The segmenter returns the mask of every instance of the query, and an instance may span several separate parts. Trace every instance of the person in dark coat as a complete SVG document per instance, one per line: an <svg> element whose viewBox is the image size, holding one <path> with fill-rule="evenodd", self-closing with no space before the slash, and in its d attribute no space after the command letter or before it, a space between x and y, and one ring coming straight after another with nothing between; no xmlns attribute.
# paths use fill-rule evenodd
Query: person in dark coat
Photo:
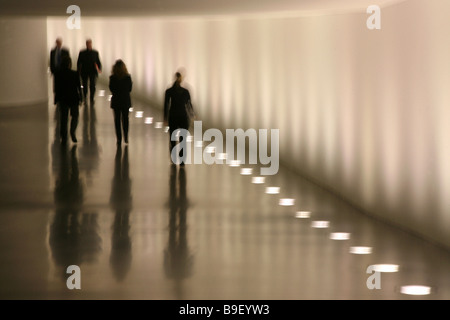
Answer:
<svg viewBox="0 0 450 320"><path fill-rule="evenodd" d="M67 56L62 59L60 69L55 75L55 99L60 109L60 136L62 144L67 142L68 128L68 121L69 111L71 116L70 131L72 142L77 143L76 134L76 129L78 124L79 112L79 106L81 99L81 89L80 80L77 72L71 69L72 64L70 57Z"/></svg>
<svg viewBox="0 0 450 320"><path fill-rule="evenodd" d="M122 137L124 138L124 142L128 145L129 119L129 110L132 106L131 102L132 80L130 75L124 62L119 59L115 63L112 69L112 74L109 79L109 88L112 94L111 103L110 105L114 112L114 119L117 142L119 146L122 142Z"/></svg>
<svg viewBox="0 0 450 320"><path fill-rule="evenodd" d="M100 60L98 51L92 48L92 40L88 39L86 42L86 49L79 52L77 63L77 69L81 77L83 86L83 95L86 103L87 98L88 86L88 82L89 80L90 99L93 104L95 95L96 87L96 83L98 74L102 69L102 65Z"/></svg>
<svg viewBox="0 0 450 320"><path fill-rule="evenodd" d="M55 74L59 71L62 59L64 59L64 57L70 57L69 50L63 47L62 46L62 42L63 44L62 38L57 38L55 42L56 44L54 48L50 51L50 60L49 65L51 73L53 77L53 86L54 96L55 96L55 83L54 84L55 78ZM56 104L56 97L55 97L54 98L54 104Z"/></svg>
<svg viewBox="0 0 450 320"><path fill-rule="evenodd" d="M169 126L170 151L177 145L177 141L172 141L171 137L173 132L179 129L183 129L188 130L190 125L190 120L194 115L191 99L189 91L181 86L183 78L180 72L176 72L175 76L175 80L172 86L165 91L164 108L164 124ZM179 156L181 160L181 165L184 166L183 157L183 150L181 150Z"/></svg>

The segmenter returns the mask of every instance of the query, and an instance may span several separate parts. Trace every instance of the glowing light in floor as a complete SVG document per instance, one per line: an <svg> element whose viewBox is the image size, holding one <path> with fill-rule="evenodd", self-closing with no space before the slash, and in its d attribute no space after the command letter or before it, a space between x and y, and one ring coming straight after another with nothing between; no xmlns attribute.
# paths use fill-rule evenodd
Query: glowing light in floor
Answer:
<svg viewBox="0 0 450 320"><path fill-rule="evenodd" d="M131 106L129 109L129 112L133 112L134 110L133 106L132 108Z"/></svg>
<svg viewBox="0 0 450 320"><path fill-rule="evenodd" d="M330 235L330 239L335 240L346 240L350 239L350 233L341 232L337 232L335 233L331 233Z"/></svg>
<svg viewBox="0 0 450 320"><path fill-rule="evenodd" d="M112 97L112 95L109 95L108 97L108 101L111 101Z"/></svg>
<svg viewBox="0 0 450 320"><path fill-rule="evenodd" d="M160 129L163 127L163 123L161 122L156 122L155 127L155 128Z"/></svg>
<svg viewBox="0 0 450 320"><path fill-rule="evenodd" d="M261 184L265 183L265 177L253 177L252 179L252 183L255 184Z"/></svg>
<svg viewBox="0 0 450 320"><path fill-rule="evenodd" d="M385 273L392 272L398 272L399 268L399 266L394 264L375 264L377 265L373 265L373 270L377 272L387 272Z"/></svg>
<svg viewBox="0 0 450 320"><path fill-rule="evenodd" d="M312 221L311 226L311 227L316 228L328 228L329 226L329 221Z"/></svg>
<svg viewBox="0 0 450 320"><path fill-rule="evenodd" d="M142 118L143 116L143 111L137 111L135 115L136 118Z"/></svg>
<svg viewBox="0 0 450 320"><path fill-rule="evenodd" d="M232 167L239 167L241 164L242 163L238 160L231 160L229 165Z"/></svg>
<svg viewBox="0 0 450 320"><path fill-rule="evenodd" d="M217 155L217 159L222 160L226 160L227 158L227 154L225 153L220 153Z"/></svg>
<svg viewBox="0 0 450 320"><path fill-rule="evenodd" d="M189 142L193 142L194 139L192 135L190 135L186 137L186 141Z"/></svg>
<svg viewBox="0 0 450 320"><path fill-rule="evenodd" d="M285 198L284 199L280 199L279 201L279 205L284 206L293 206L295 202L295 199L291 199Z"/></svg>
<svg viewBox="0 0 450 320"><path fill-rule="evenodd" d="M298 218L302 218L302 219L306 218L310 218L310 212L308 211L298 211L297 213L296 211L295 217Z"/></svg>
<svg viewBox="0 0 450 320"><path fill-rule="evenodd" d="M252 175L252 168L242 168L240 172L241 175Z"/></svg>
<svg viewBox="0 0 450 320"><path fill-rule="evenodd" d="M195 147L199 148L203 147L203 141L195 141Z"/></svg>
<svg viewBox="0 0 450 320"><path fill-rule="evenodd" d="M211 154L215 152L215 147L211 147L209 146L205 148L205 152Z"/></svg>
<svg viewBox="0 0 450 320"><path fill-rule="evenodd" d="M406 286L402 286L400 290L400 291L402 294L413 295L427 295L431 294L431 287L418 285L410 285Z"/></svg>
<svg viewBox="0 0 450 320"><path fill-rule="evenodd" d="M279 194L280 192L280 188L278 187L267 187L265 193L268 194Z"/></svg>
<svg viewBox="0 0 450 320"><path fill-rule="evenodd" d="M101 97L105 96L105 90L99 90L99 96Z"/></svg>
<svg viewBox="0 0 450 320"><path fill-rule="evenodd" d="M349 252L353 254L370 254L372 253L372 249L371 247L363 246L354 246L350 248Z"/></svg>
<svg viewBox="0 0 450 320"><path fill-rule="evenodd" d="M152 117L149 117L145 118L145 123L148 124L152 124L153 122L153 118Z"/></svg>

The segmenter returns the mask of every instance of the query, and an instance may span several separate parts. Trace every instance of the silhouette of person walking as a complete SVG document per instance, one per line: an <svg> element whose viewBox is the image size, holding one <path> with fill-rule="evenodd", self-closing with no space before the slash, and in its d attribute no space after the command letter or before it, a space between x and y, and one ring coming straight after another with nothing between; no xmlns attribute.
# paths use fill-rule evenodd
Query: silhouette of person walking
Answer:
<svg viewBox="0 0 450 320"><path fill-rule="evenodd" d="M62 59L60 70L56 73L55 82L55 101L59 104L60 118L60 133L61 143L65 144L67 142L68 128L68 121L69 111L71 116L70 131L72 142L77 143L76 130L78 124L79 112L79 106L81 99L81 92L80 81L77 73L71 69L71 58L67 56Z"/></svg>
<svg viewBox="0 0 450 320"><path fill-rule="evenodd" d="M128 144L129 120L129 110L131 106L131 98L130 94L132 90L132 80L130 75L124 62L119 59L115 63L112 69L112 74L109 80L109 88L112 94L111 105L110 105L114 112L114 119L117 142L119 146L122 141L122 129L123 133L124 142Z"/></svg>
<svg viewBox="0 0 450 320"><path fill-rule="evenodd" d="M63 47L62 46L62 42L63 44L62 38L57 38L55 42L56 43L55 47L51 50L50 55L50 60L49 64L51 73L53 77L53 82L54 100L54 104L56 104L55 87L55 77L56 73L60 70L61 62L64 57L70 57L69 50Z"/></svg>
<svg viewBox="0 0 450 320"><path fill-rule="evenodd" d="M100 60L98 51L92 48L92 40L88 39L86 42L86 49L79 52L77 63L77 70L81 77L83 86L83 95L85 103L87 103L88 83L89 80L90 100L93 104L95 95L96 87L96 83L98 74L102 69L102 65Z"/></svg>
<svg viewBox="0 0 450 320"><path fill-rule="evenodd" d="M182 87L181 84L183 80L182 74L179 72L175 72L175 80L172 86L165 91L164 108L164 124L169 127L170 150L173 150L177 143L177 141L172 139L172 134L179 129L183 129L188 130L190 125L190 120L194 115L194 111L192 106L190 93L187 89ZM181 166L184 166L184 157L183 150L180 150L179 156Z"/></svg>

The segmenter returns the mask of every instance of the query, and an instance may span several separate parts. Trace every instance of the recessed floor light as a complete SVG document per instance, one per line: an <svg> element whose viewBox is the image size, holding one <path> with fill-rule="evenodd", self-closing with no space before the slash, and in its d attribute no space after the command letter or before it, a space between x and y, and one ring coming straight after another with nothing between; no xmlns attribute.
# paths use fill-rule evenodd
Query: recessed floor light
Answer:
<svg viewBox="0 0 450 320"><path fill-rule="evenodd" d="M280 188L278 187L267 187L265 193L268 194L279 194L280 190Z"/></svg>
<svg viewBox="0 0 450 320"><path fill-rule="evenodd" d="M308 211L297 211L295 217L298 218L310 218L310 212Z"/></svg>
<svg viewBox="0 0 450 320"><path fill-rule="evenodd" d="M241 161L237 160L231 160L229 163L230 166L233 167L239 167L241 165Z"/></svg>
<svg viewBox="0 0 450 320"><path fill-rule="evenodd" d="M252 168L242 168L240 172L241 175L251 175L252 173Z"/></svg>
<svg viewBox="0 0 450 320"><path fill-rule="evenodd" d="M105 90L99 90L99 96L101 97L105 96Z"/></svg>
<svg viewBox="0 0 450 320"><path fill-rule="evenodd" d="M145 118L145 123L148 124L152 124L153 122L153 118L152 117L149 117Z"/></svg>
<svg viewBox="0 0 450 320"><path fill-rule="evenodd" d="M330 239L335 240L346 240L350 239L350 233L340 232L330 233Z"/></svg>
<svg viewBox="0 0 450 320"><path fill-rule="evenodd" d="M431 294L431 287L419 285L409 285L405 286L402 286L400 290L400 291L402 294L413 295L427 295Z"/></svg>
<svg viewBox="0 0 450 320"><path fill-rule="evenodd" d="M227 153L220 153L217 155L217 159L222 160L226 160L227 158Z"/></svg>
<svg viewBox="0 0 450 320"><path fill-rule="evenodd" d="M265 183L265 177L253 177L252 179L252 183L257 184L261 184Z"/></svg>
<svg viewBox="0 0 450 320"><path fill-rule="evenodd" d="M353 254L371 254L372 252L372 247L362 246L354 246L350 248L349 252Z"/></svg>
<svg viewBox="0 0 450 320"><path fill-rule="evenodd" d="M215 153L215 147L211 147L209 146L205 148L205 152L210 154Z"/></svg>
<svg viewBox="0 0 450 320"><path fill-rule="evenodd" d="M295 199L283 198L285 199L280 199L279 201L279 205L284 206L293 206L295 202Z"/></svg>
<svg viewBox="0 0 450 320"><path fill-rule="evenodd" d="M160 129L163 127L163 122L157 122L156 121L155 128Z"/></svg>
<svg viewBox="0 0 450 320"><path fill-rule="evenodd" d="M377 265L373 265L373 270L379 272L383 272L387 273L394 272L398 272L399 268L399 266L394 264L375 264Z"/></svg>
<svg viewBox="0 0 450 320"><path fill-rule="evenodd" d="M329 221L312 221L311 226L314 228L328 228L329 226Z"/></svg>
<svg viewBox="0 0 450 320"><path fill-rule="evenodd" d="M136 118L142 118L143 116L143 111L137 111L135 115Z"/></svg>

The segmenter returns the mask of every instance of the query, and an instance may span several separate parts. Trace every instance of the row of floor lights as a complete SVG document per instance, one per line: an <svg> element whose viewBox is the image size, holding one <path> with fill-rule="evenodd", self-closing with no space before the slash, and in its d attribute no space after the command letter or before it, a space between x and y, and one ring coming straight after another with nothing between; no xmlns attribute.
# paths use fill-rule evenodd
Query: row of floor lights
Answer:
<svg viewBox="0 0 450 320"><path fill-rule="evenodd" d="M400 293L408 295L427 295L431 294L431 287L420 285L407 285L400 288ZM381 272L399 272L399 266L394 264L378 264L374 266L374 271ZM351 246L348 253L355 254L372 254L372 247L364 246ZM350 239L350 233L344 232L332 232L328 237L332 240L342 241ZM327 221L315 220L310 223L312 228L322 229L329 228L331 222ZM153 117L144 117L144 111L135 111L135 117L144 119L145 124L153 124ZM295 199L289 198L283 198L279 199L279 206L294 206L295 202ZM311 218L311 211L297 211L294 217L300 219L307 219ZM265 194L280 194L280 188L278 187L265 187ZM252 178L252 184L265 184L265 177L256 176ZM254 173L252 168L240 168L240 174L246 176L250 176ZM229 162L230 167L240 167L240 162L236 160L233 160ZM206 147L204 152L211 153L215 153L215 147ZM158 130L163 128L163 122L156 122L154 127ZM218 159L223 160L227 159L227 153L222 153L218 155ZM203 141L196 141L196 147L203 147ZM170 130L167 126L163 129L166 133ZM104 96L104 90L100 90L100 96ZM188 137L188 141L192 141L192 136ZM130 112L134 112L134 108L130 108ZM109 102L111 99L111 94L108 98Z"/></svg>

